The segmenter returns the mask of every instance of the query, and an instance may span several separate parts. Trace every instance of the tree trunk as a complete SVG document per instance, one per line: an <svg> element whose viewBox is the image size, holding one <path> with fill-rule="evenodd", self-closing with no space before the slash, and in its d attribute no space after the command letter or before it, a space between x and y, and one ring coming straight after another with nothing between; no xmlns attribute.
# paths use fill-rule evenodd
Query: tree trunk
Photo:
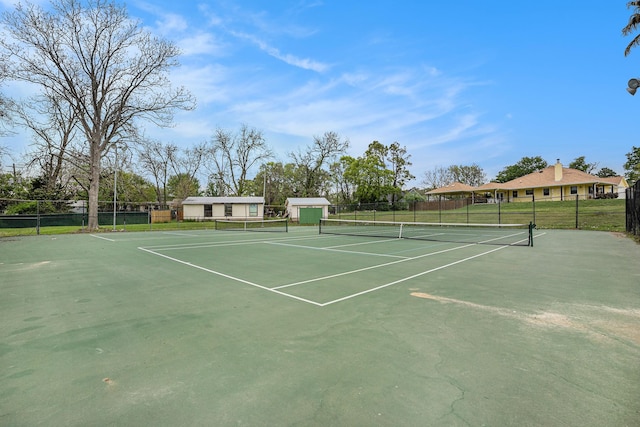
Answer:
<svg viewBox="0 0 640 427"><path fill-rule="evenodd" d="M89 231L93 231L98 230L99 226L98 219L98 213L99 207L98 202L100 174L101 168L100 161L101 155L98 141L91 141L90 166L90 171L89 200L89 204L88 227Z"/></svg>

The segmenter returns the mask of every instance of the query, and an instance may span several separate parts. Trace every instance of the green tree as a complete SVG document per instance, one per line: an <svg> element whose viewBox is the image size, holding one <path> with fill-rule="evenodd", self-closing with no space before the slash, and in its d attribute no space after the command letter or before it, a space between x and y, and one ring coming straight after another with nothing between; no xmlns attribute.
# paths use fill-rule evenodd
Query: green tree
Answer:
<svg viewBox="0 0 640 427"><path fill-rule="evenodd" d="M622 29L622 33L625 37L637 31L640 24L640 1L635 0L627 2L627 9L633 9L633 13L632 13L626 26ZM640 44L640 34L635 36L625 49L624 53L625 57L629 55L632 49Z"/></svg>
<svg viewBox="0 0 640 427"><path fill-rule="evenodd" d="M587 163L584 156L580 156L573 160L568 166L570 168L582 171L590 174L597 168L597 163Z"/></svg>
<svg viewBox="0 0 640 427"><path fill-rule="evenodd" d="M607 167L602 167L596 174L596 176L603 178L610 177L618 176L618 173L617 173L613 170Z"/></svg>
<svg viewBox="0 0 640 427"><path fill-rule="evenodd" d="M177 175L172 175L168 180L167 186L169 193L175 198L183 200L191 196L200 196L200 187L198 179L195 178L188 174L182 173Z"/></svg>
<svg viewBox="0 0 640 427"><path fill-rule="evenodd" d="M391 164L391 169L393 173L393 186L395 189L392 194L392 204L395 205L400 194L406 182L416 177L410 173L408 167L412 165L410 161L411 156L407 152L406 147L401 147L398 142L393 142L388 148L386 160Z"/></svg>
<svg viewBox="0 0 640 427"><path fill-rule="evenodd" d="M128 202L137 204L156 201L156 192L153 184L141 176L129 171L119 170L117 174L117 202L122 203ZM100 191L100 200L105 201L112 200L114 191L114 175L113 170L105 170L105 175L102 180L103 184Z"/></svg>
<svg viewBox="0 0 640 427"><path fill-rule="evenodd" d="M524 157L514 165L508 166L498 173L495 180L500 183L507 182L520 177L543 169L548 166L547 162L539 156L534 157Z"/></svg>
<svg viewBox="0 0 640 427"><path fill-rule="evenodd" d="M362 203L372 203L384 201L386 197L394 193L397 189L393 186L394 172L386 168L378 146L375 140L370 146L364 156L356 158L346 156L341 159L347 166L344 172L344 176L355 188L354 195L357 202Z"/></svg>
<svg viewBox="0 0 640 427"><path fill-rule="evenodd" d="M626 154L627 160L623 166L625 169L625 177L630 184L635 183L640 177L640 147L633 146L631 151Z"/></svg>
<svg viewBox="0 0 640 427"><path fill-rule="evenodd" d="M292 163L284 164L280 162L269 162L262 165L256 176L250 183L247 188L249 189L249 194L260 195L265 196L265 205L284 205L287 198L294 195L295 185L295 167Z"/></svg>
<svg viewBox="0 0 640 427"><path fill-rule="evenodd" d="M474 163L470 165L453 165L449 167L450 176L451 176L453 180L452 182L457 182L465 184L472 186L478 186L483 185L486 179L486 175L481 167Z"/></svg>

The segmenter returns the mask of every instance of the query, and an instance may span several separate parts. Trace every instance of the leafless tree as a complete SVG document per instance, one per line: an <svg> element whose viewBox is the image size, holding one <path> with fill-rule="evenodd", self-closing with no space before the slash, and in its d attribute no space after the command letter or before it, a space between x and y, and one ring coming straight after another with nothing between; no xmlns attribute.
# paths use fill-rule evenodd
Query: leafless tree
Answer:
<svg viewBox="0 0 640 427"><path fill-rule="evenodd" d="M33 141L31 145L31 151L25 155L27 162L27 167L37 167L37 174L42 177L47 189L51 191L57 187L65 188L72 175L67 173L71 164L78 164L78 160L82 163L85 158L75 159L69 154L80 151L79 145L72 149L74 143L78 144L78 123L70 105L65 102L61 103L55 94L46 91L43 95L21 104L17 104L13 112L16 123L30 130L32 134Z"/></svg>
<svg viewBox="0 0 640 427"><path fill-rule="evenodd" d="M174 150L172 154L169 158L170 167L173 172L173 180L178 180L174 184L175 198L183 199L189 196L194 196L199 195L200 188L194 183L198 183L197 176L206 161L209 151L206 143L204 142L193 147L180 150ZM192 194L195 190L199 194Z"/></svg>
<svg viewBox="0 0 640 427"><path fill-rule="evenodd" d="M170 168L171 160L175 158L178 147L174 144L164 144L158 141L143 139L136 145L137 160L140 167L149 174L153 181L158 204L165 207L167 203L167 184L170 173Z"/></svg>
<svg viewBox="0 0 640 427"><path fill-rule="evenodd" d="M321 137L315 136L313 144L306 147L304 151L291 152L289 155L296 167L299 181L298 195L305 197L319 196L325 183L325 178L330 176L328 171L323 170L332 162L336 160L340 155L345 154L349 146L349 140L343 140L336 132L328 131Z"/></svg>
<svg viewBox="0 0 640 427"><path fill-rule="evenodd" d="M3 14L1 22L6 32L0 38L0 47L11 59L8 74L10 78L31 83L56 96L60 103L68 103L84 135L89 161L89 214L88 229L98 229L98 195L102 157L114 145L128 140L135 134L136 120L148 120L160 126L171 125L175 109L193 109L194 101L190 93L183 88L172 89L168 77L169 70L177 65L178 48L172 43L152 36L140 23L129 18L125 8L110 0L53 0L51 12L31 3L17 5L14 11Z"/></svg>
<svg viewBox="0 0 640 427"><path fill-rule="evenodd" d="M209 178L214 184L220 195L232 194L240 196L245 194L247 190L248 173L253 167L258 166L273 156L272 151L268 146L261 131L243 124L237 134L223 129L217 129L211 142L209 151L213 167Z"/></svg>
<svg viewBox="0 0 640 427"><path fill-rule="evenodd" d="M426 171L424 174L422 183L429 190L442 187L450 184L454 182L454 178L449 167L436 166L431 170Z"/></svg>

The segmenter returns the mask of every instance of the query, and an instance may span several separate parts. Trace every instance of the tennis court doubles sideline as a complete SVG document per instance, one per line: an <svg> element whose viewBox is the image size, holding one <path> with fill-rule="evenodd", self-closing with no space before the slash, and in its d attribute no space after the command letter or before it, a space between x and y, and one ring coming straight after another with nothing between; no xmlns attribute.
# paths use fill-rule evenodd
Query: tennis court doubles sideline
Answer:
<svg viewBox="0 0 640 427"><path fill-rule="evenodd" d="M245 232L224 232L224 240L190 244L186 243L139 247L143 251L190 268L316 306L323 307L365 295L401 283L413 280L437 271L460 265L511 247L507 245L490 246L474 243L431 242L373 237L316 234L311 230L305 230L301 233L290 233L286 236L250 236ZM521 247L513 250L528 250Z"/></svg>

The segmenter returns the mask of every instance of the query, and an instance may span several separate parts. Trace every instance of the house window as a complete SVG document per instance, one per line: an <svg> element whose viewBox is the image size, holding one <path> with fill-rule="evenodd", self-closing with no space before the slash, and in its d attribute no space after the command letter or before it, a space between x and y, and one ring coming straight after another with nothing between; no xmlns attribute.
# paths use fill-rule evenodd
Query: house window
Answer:
<svg viewBox="0 0 640 427"><path fill-rule="evenodd" d="M578 192L577 186L571 186L570 190L570 194L572 195L576 195Z"/></svg>
<svg viewBox="0 0 640 427"><path fill-rule="evenodd" d="M533 189L528 189L526 190L525 191L527 196L533 196Z"/></svg>
<svg viewBox="0 0 640 427"><path fill-rule="evenodd" d="M212 205L210 204L205 204L204 207L204 217L212 217Z"/></svg>
<svg viewBox="0 0 640 427"><path fill-rule="evenodd" d="M548 188L544 188L543 191L543 195L545 196L549 196L550 194L550 189Z"/></svg>
<svg viewBox="0 0 640 427"><path fill-rule="evenodd" d="M249 216L253 217L258 216L258 205L256 204L250 204L249 207Z"/></svg>
<svg viewBox="0 0 640 427"><path fill-rule="evenodd" d="M515 198L519 197L518 196L518 191L516 190L515 189L512 193L512 197Z"/></svg>
<svg viewBox="0 0 640 427"><path fill-rule="evenodd" d="M234 206L230 203L225 203L224 206L225 212L225 216L233 216L233 211L232 206Z"/></svg>

